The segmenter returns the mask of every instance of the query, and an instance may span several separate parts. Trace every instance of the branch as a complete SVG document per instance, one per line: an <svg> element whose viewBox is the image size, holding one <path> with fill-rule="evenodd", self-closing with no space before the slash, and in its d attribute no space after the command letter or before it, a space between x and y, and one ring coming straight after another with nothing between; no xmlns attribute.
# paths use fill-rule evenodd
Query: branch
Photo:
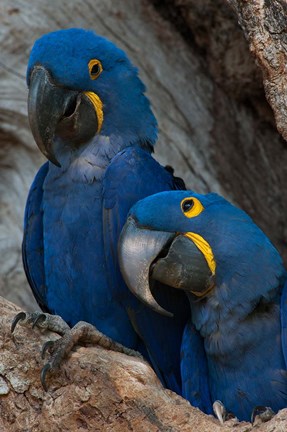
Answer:
<svg viewBox="0 0 287 432"><path fill-rule="evenodd" d="M40 350L43 343L51 338L56 339L58 335L18 326L12 338L10 331L11 321L20 308L0 297L0 314L1 318L0 337L1 342L0 367L0 432L49 431L103 431L164 431L174 432L178 431L225 432L247 432L252 429L249 423L238 423L234 420L229 421L222 427L216 419L211 416L207 416L171 391L164 389L150 367L138 358L134 358L97 347L79 348L67 360L59 372L48 377L49 392L45 393L40 383L40 372L44 362L40 357ZM260 431L264 432L277 425L287 427L287 409L266 425L260 425Z"/></svg>

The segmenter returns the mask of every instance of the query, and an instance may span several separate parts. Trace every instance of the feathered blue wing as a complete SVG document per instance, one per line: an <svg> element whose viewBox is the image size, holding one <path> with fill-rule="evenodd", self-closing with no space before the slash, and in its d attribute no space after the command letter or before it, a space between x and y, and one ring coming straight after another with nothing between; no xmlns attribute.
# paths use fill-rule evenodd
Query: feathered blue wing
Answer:
<svg viewBox="0 0 287 432"><path fill-rule="evenodd" d="M189 305L184 293L165 286L158 286L155 293L157 301L165 308L175 314L173 319L159 315L148 308L133 296L124 283L119 270L117 256L117 244L120 232L124 224L130 208L139 200L145 197L164 190L178 189L184 187L184 183L173 176L171 171L162 167L144 150L137 148L129 148L115 156L107 171L104 181L104 211L103 215L104 225L105 253L110 276L110 284L113 288L114 292L113 298L122 303L125 307L136 331L143 341L149 354L151 363L164 384L176 392L181 393L180 358L180 348L183 330L189 314Z"/></svg>
<svg viewBox="0 0 287 432"><path fill-rule="evenodd" d="M30 189L25 209L24 224L24 233L22 247L22 256L25 273L34 295L41 309L48 312L46 301L46 287L45 283L43 235L42 203L43 193L43 184L48 171L48 161L39 170L34 180Z"/></svg>
<svg viewBox="0 0 287 432"><path fill-rule="evenodd" d="M282 349L286 367L286 371L287 369L287 280L284 285L282 290L281 301L280 309L281 317L281 337Z"/></svg>
<svg viewBox="0 0 287 432"><path fill-rule="evenodd" d="M190 320L185 327L182 341L181 352L181 364L182 386L182 396L188 400L193 406L197 407L207 414L212 414L212 404L210 395L208 370L207 361L202 338L193 325Z"/></svg>
<svg viewBox="0 0 287 432"><path fill-rule="evenodd" d="M161 191L177 189L183 184L167 170L160 165L151 157L149 153L139 148L129 147L114 157L106 172L103 183L103 198L104 202L103 209L104 237L106 258L110 269L118 268L117 257L117 243L122 228L126 220L130 208L138 201L148 196ZM111 276L118 278L120 271L111 271ZM120 281L117 279L112 281L112 286L117 285ZM119 300L123 300L122 293Z"/></svg>

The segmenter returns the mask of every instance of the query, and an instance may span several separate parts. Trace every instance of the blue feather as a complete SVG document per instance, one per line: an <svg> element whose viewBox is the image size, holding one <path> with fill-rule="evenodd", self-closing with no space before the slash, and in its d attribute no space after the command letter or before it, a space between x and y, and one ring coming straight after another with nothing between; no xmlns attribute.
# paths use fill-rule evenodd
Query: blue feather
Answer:
<svg viewBox="0 0 287 432"><path fill-rule="evenodd" d="M190 320L186 325L183 335L181 347L181 366L182 388L182 396L190 401L193 406L197 407L208 414L212 414L212 406L209 386L208 369L207 361L202 338Z"/></svg>
<svg viewBox="0 0 287 432"><path fill-rule="evenodd" d="M43 188L43 183L48 171L48 163L45 163L40 169L36 176L30 189L26 205L24 220L24 235L22 245L22 256L24 269L29 283L31 287L36 300L43 310L47 311L46 300L46 287L43 254L44 256L43 233L42 211Z"/></svg>
<svg viewBox="0 0 287 432"><path fill-rule="evenodd" d="M126 306L129 317L137 333L144 342L153 365L163 383L175 391L181 394L180 359L180 347L182 334L188 315L188 309L186 299L184 294L167 287L160 289L158 286L159 303L175 314L173 319L163 317L152 311L132 296L124 283L119 269L117 255L117 241L128 212L131 206L141 198L152 194L156 191L176 188L172 175L162 167L146 152L140 148L131 147L115 156L108 168L103 182L104 210L104 239L106 260L109 269L110 287L114 289L113 297Z"/></svg>

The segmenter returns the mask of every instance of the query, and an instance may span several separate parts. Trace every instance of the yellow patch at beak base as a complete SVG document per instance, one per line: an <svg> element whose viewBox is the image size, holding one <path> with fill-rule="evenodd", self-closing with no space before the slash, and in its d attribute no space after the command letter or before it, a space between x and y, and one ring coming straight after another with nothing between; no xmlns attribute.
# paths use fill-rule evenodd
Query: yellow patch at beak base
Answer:
<svg viewBox="0 0 287 432"><path fill-rule="evenodd" d="M202 253L204 256L206 260L210 270L213 276L215 274L216 264L214 256L211 247L207 241L202 237L198 234L190 232L188 232L183 235L187 237L193 241L193 242Z"/></svg>
<svg viewBox="0 0 287 432"><path fill-rule="evenodd" d="M97 133L99 133L101 129L103 122L104 117L103 110L103 104L100 98L96 93L88 91L83 93L89 98L93 105L97 116L98 124Z"/></svg>

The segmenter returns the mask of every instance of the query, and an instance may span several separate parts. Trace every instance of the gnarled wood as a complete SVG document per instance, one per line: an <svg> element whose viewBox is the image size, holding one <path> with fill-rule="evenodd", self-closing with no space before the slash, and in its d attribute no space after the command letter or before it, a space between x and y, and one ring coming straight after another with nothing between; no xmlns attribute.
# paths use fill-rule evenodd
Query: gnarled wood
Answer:
<svg viewBox="0 0 287 432"><path fill-rule="evenodd" d="M13 338L10 333L11 323L19 308L0 297L0 428L1 432L41 432L45 431L58 432L74 431L81 432L87 431L116 432L132 431L141 432L247 432L251 430L265 432L272 430L280 432L287 427L287 410L283 411L267 424L252 428L249 423L238 423L234 420L229 421L222 427L214 417L205 415L176 394L163 388L151 368L141 360L97 347L79 348L69 358L58 373L48 377L49 392L45 393L40 383L40 371L44 363L40 356L40 348L46 340L58 338L55 333L43 334L37 329L32 330L17 325Z"/></svg>
<svg viewBox="0 0 287 432"><path fill-rule="evenodd" d="M254 0L250 1L234 0L229 0L230 4L234 7L240 24L249 43L250 49L261 69L263 74L263 80L266 96L274 112L277 128L286 141L287 139L287 77L286 73L287 55L287 39L286 35L287 27L287 2L284 0L269 1L271 0Z"/></svg>

